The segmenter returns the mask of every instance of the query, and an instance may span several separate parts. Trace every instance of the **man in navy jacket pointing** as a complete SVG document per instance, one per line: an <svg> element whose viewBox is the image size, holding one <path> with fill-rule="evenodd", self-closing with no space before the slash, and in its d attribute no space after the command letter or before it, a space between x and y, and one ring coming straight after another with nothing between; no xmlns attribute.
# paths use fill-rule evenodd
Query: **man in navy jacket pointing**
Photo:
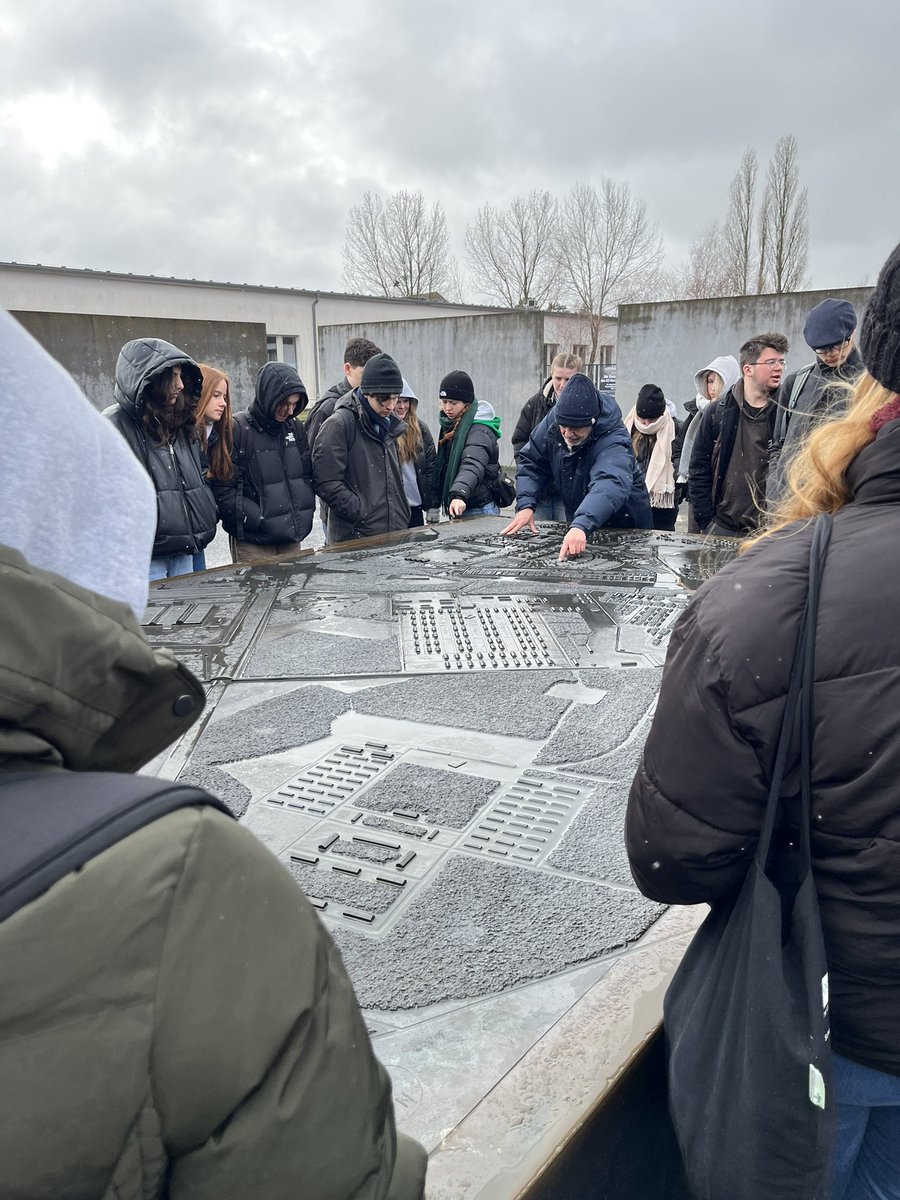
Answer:
<svg viewBox="0 0 900 1200"><path fill-rule="evenodd" d="M554 489L563 502L569 527L561 546L560 560L583 553L588 534L602 528L653 528L649 497L618 407L610 393L600 392L585 374L572 375L554 407L539 424L520 453L517 472L517 514L501 532L507 536L526 528L535 534L534 510L544 495Z"/></svg>

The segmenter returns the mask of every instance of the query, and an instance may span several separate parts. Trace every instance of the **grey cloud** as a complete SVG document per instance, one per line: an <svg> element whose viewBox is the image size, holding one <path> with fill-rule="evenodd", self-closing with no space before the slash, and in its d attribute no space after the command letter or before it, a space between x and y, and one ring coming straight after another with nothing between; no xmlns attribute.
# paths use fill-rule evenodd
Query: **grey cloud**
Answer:
<svg viewBox="0 0 900 1200"><path fill-rule="evenodd" d="M725 216L728 184L746 144L757 145L762 168L778 136L791 131L799 141L802 178L810 192L811 266L817 286L848 284L874 274L896 235L895 199L900 183L900 108L893 81L899 20L892 6L862 5L857 36L837 0L791 4L767 0L735 12L711 0L636 0L613 9L582 0L561 11L534 0L467 0L432 6L401 0L355 8L278 0L256 8L247 0L202 0L188 7L164 0L133 6L114 0L84 0L64 8L39 0L12 31L11 68L0 81L0 100L75 87L102 101L129 155L93 146L47 170L29 149L29 130L3 138L6 250L2 257L326 288L340 286L340 252L347 211L368 190L413 189L444 203L460 251L464 227L485 200L501 203L535 186L562 194L577 177L595 181L604 173L629 180L674 251L682 251L710 220Z"/></svg>

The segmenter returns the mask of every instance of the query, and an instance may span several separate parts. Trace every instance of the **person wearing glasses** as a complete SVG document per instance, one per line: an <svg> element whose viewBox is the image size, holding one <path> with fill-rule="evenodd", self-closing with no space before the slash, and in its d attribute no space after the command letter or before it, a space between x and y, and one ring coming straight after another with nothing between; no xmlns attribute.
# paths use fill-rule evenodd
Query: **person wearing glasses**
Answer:
<svg viewBox="0 0 900 1200"><path fill-rule="evenodd" d="M773 508L785 493L788 466L811 432L826 417L838 416L846 407L847 388L839 385L853 385L863 369L863 363L855 344L857 320L855 309L848 301L829 297L815 306L808 315L804 329L804 338L817 357L814 362L787 376L781 385L777 398L778 407L766 492L768 507Z"/></svg>
<svg viewBox="0 0 900 1200"><path fill-rule="evenodd" d="M740 349L741 376L735 384L706 409L700 419L689 468L689 494L699 530L716 536L743 537L758 529L764 507L766 475L770 445L774 431L776 408L773 398L783 378L788 341L782 333L765 332L747 341Z"/></svg>
<svg viewBox="0 0 900 1200"><path fill-rule="evenodd" d="M360 384L341 398L320 428L314 442L312 460L315 489L329 510L326 540L328 544L381 534L408 528L411 514L405 491L397 441L407 430L407 424L393 415L404 384L399 367L389 354L380 353L368 359L363 368Z"/></svg>

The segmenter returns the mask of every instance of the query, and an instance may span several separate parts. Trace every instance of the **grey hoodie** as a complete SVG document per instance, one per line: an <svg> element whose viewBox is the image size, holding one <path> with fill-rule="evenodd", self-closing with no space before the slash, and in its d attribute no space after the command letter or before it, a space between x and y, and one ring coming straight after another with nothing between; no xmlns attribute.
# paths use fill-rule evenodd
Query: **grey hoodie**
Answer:
<svg viewBox="0 0 900 1200"><path fill-rule="evenodd" d="M705 376L711 371L716 372L724 383L718 395L722 396L742 377L737 359L730 355L724 355L715 358L694 375L698 417L711 402L707 391ZM691 456L699 424L696 418L689 425L685 434L681 450L679 471L677 477L677 483L687 483Z"/></svg>

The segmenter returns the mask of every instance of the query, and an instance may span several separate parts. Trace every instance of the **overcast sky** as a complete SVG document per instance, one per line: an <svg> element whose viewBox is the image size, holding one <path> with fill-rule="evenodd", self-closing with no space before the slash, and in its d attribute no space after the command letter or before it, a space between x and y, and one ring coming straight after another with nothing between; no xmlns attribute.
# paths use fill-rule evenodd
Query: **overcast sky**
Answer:
<svg viewBox="0 0 900 1200"><path fill-rule="evenodd" d="M444 205L459 255L466 224L485 200L500 204L537 186L561 195L577 178L597 183L604 174L628 181L662 231L672 266L703 227L726 211L728 185L746 145L756 146L763 170L777 138L791 132L799 142L802 181L808 186L812 286L827 288L870 282L900 235L900 90L897 80L900 10L897 0L755 0L568 0L360 0L0 0L0 260L338 290L346 213L367 191L418 190Z"/></svg>

